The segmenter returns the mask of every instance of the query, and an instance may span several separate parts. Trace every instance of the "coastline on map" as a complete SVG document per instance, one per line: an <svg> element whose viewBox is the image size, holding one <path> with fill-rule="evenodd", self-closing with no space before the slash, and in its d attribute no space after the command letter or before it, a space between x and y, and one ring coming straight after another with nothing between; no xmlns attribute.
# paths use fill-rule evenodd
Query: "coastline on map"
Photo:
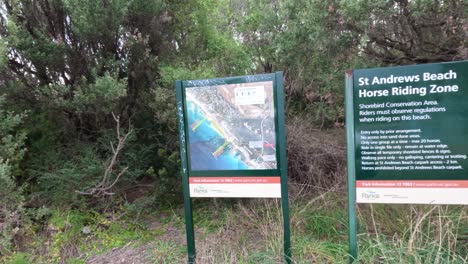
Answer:
<svg viewBox="0 0 468 264"><path fill-rule="evenodd" d="M276 169L275 143L274 121L272 82L268 83L255 83L254 90L261 86L266 92L260 91L265 99L261 100L257 96L255 102L262 103L237 105L234 91L237 86L225 85L190 88L186 90L186 103L189 128L189 141L190 166L192 170L219 170ZM253 87L244 84L241 88ZM250 147L252 142L258 144L252 144L258 147Z"/></svg>
<svg viewBox="0 0 468 264"><path fill-rule="evenodd" d="M193 102L187 100L188 110L188 122L192 123L198 120L204 120L195 130L189 129L190 158L191 170L237 170L248 169L249 167L242 161L240 152L234 151L223 151L222 155L216 156L213 154L218 146L224 144L226 140L220 132L205 115Z"/></svg>

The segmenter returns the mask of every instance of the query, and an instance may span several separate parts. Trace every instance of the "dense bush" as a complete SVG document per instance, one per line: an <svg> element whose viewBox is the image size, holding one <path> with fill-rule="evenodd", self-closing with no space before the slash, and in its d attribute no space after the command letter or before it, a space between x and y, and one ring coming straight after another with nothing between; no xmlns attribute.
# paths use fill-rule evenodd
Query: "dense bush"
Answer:
<svg viewBox="0 0 468 264"><path fill-rule="evenodd" d="M346 160L344 142L345 137L344 130L320 130L314 127L307 116L299 116L289 120L287 126L288 175L292 189L292 194L298 197L312 193L322 193L325 191L336 190L345 187L346 172L345 170Z"/></svg>
<svg viewBox="0 0 468 264"><path fill-rule="evenodd" d="M13 237L17 234L20 235L22 231L21 228L23 224L24 210L23 208L24 198L22 194L22 186L17 184L21 175L20 164L23 158L26 149L24 145L26 137L26 134L19 128L22 122L25 114L16 114L10 111L5 110L5 98L0 95L0 195L1 199L0 204L0 255L5 254L10 248Z"/></svg>
<svg viewBox="0 0 468 264"><path fill-rule="evenodd" d="M104 160L99 157L92 145L78 143L74 145L70 145L69 151L62 149L56 149L52 148L38 153L39 155L30 159L30 167L29 174L38 180L36 187L31 195L44 202L58 206L72 207L77 205L82 197L75 191L80 191L95 184L104 171L103 164Z"/></svg>
<svg viewBox="0 0 468 264"><path fill-rule="evenodd" d="M145 207L171 200L181 201L180 174L175 107L174 81L178 79L193 79L283 71L288 125L288 147L289 175L298 195L307 194L314 190L342 186L345 160L342 142L336 143L336 138L344 138L340 129L344 126L344 70L379 65L391 65L467 59L466 1L427 1L247 0L204 0L182 1L154 0L56 0L52 1L4 0L0 5L0 94L6 94L0 100L0 254L7 252L13 236L21 232L24 203L33 211L44 206L64 208L82 208L105 212L133 202ZM116 154L114 149L128 132L127 138ZM331 134L316 133L319 129ZM334 127L341 132L331 132Z"/></svg>

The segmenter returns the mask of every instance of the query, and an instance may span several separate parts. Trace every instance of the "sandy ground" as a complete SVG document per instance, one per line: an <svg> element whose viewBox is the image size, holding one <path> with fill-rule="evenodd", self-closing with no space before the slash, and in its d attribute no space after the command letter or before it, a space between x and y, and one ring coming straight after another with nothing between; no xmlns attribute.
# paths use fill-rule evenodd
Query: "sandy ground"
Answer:
<svg viewBox="0 0 468 264"><path fill-rule="evenodd" d="M85 262L88 264L144 264L151 263L148 257L147 246L136 247L130 243L123 247L114 249L110 251L100 255L94 256L90 258Z"/></svg>

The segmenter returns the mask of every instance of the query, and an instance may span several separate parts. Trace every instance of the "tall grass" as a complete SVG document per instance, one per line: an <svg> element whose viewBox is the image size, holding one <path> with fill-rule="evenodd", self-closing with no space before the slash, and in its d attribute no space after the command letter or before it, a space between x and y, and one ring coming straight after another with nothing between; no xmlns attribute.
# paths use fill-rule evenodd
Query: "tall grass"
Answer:
<svg viewBox="0 0 468 264"><path fill-rule="evenodd" d="M407 213L405 218L397 218L390 215L384 210L375 210L370 205L365 215L378 215L378 221L374 216L373 231L361 236L359 241L363 244L360 258L363 263L371 263L372 259L377 260L381 263L429 263L433 264L438 263L468 263L468 243L465 232L467 232L468 224L468 219L466 213L466 207L462 206L414 206L408 205L406 211ZM402 221L401 230L393 230L393 233L382 231L386 224L393 221ZM400 205L398 210L404 210ZM385 207L392 207L389 204Z"/></svg>
<svg viewBox="0 0 468 264"><path fill-rule="evenodd" d="M288 166L290 194L293 263L348 263L348 225L347 204L344 137L344 130L318 131L302 117L289 118L288 131ZM468 220L465 206L394 205L384 204L359 204L358 209L358 236L359 254L358 263L412 263L449 264L468 263ZM213 207L210 203L195 203L194 212L196 218L195 225L199 227L196 242L198 263L283 263L283 230L280 200L256 200L239 200L233 207L231 202L222 202ZM203 208L197 210L197 205Z"/></svg>
<svg viewBox="0 0 468 264"><path fill-rule="evenodd" d="M326 132L313 130L307 123L293 120L288 132L290 187L292 262L298 264L321 263L348 263L348 226L345 162L343 143L343 131L337 130ZM98 214L84 215L80 212L56 213L48 220L49 234L37 240L37 245L30 243L29 255L14 254L0 260L9 263L19 263L33 259L33 263L65 263L73 257L82 263L89 257L120 247L136 240L145 246L148 254L148 263L187 263L182 205L176 205L149 215L143 213L133 217L128 209L121 215L128 213L124 218L110 222L111 218ZM358 238L359 252L358 263L462 264L468 262L468 219L466 206L359 204L357 208L358 216ZM197 258L197 264L268 264L283 263L283 227L280 201L276 199L194 199L193 204ZM94 231L89 235L84 235L81 230L87 224Z"/></svg>
<svg viewBox="0 0 468 264"><path fill-rule="evenodd" d="M417 206L385 205L360 205L359 210L359 233L358 237L359 251L358 263L424 263L439 264L448 263L461 264L468 262L466 234L461 234L467 231L467 223L466 206ZM283 236L281 210L279 200L254 200L239 203L231 209L228 216L218 229L207 232L201 227L197 239L197 258L199 263L283 263ZM292 229L293 263L348 263L348 239L346 207L342 206L345 202L346 193L329 192L310 204L306 200L296 201L291 205L292 209L291 225ZM205 214L208 219L213 215ZM302 210L307 205L308 210Z"/></svg>

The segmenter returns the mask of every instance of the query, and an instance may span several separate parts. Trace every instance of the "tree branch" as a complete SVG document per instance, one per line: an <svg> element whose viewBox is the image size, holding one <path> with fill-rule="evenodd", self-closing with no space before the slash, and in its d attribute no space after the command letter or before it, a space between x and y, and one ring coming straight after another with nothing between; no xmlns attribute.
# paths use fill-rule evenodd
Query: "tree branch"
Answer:
<svg viewBox="0 0 468 264"><path fill-rule="evenodd" d="M126 167L122 170L113 178L113 172L118 163L118 159L119 155L124 147L127 140L129 136L134 130L129 127L129 131L122 136L120 130L121 127L120 122L120 116L116 116L113 112L112 115L116 123L116 133L118 142L116 148L111 141L110 143L112 155L105 164L105 170L99 183L85 191L74 191L79 194L92 196L97 198L105 196L114 195L114 193L108 191L114 187L123 174L127 171L128 167Z"/></svg>

